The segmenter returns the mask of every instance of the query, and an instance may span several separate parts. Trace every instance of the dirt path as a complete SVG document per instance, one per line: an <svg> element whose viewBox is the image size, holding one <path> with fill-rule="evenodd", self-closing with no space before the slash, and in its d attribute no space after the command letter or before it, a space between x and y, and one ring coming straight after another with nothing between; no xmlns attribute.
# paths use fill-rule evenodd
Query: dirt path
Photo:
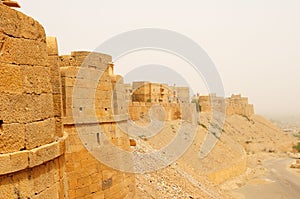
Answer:
<svg viewBox="0 0 300 199"><path fill-rule="evenodd" d="M294 199L299 198L300 194L300 174L293 170L288 167L294 160L290 158L283 158L279 159L274 159L268 160L264 162L264 167L269 171L267 175L262 177L261 179L254 182L249 182L244 186L237 190L234 196L239 199L248 199L257 198L272 199Z"/></svg>

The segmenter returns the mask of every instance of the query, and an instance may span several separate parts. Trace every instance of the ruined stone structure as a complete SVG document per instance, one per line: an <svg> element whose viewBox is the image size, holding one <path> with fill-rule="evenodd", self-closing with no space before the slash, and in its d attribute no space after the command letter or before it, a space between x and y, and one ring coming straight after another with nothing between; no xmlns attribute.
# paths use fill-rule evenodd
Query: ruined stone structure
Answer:
<svg viewBox="0 0 300 199"><path fill-rule="evenodd" d="M0 164L0 194L1 198L64 198L66 190L65 175L65 161L64 157L66 136L63 135L61 120L61 96L59 82L59 70L56 65L51 63L57 55L56 51L52 49L52 43L47 46L45 32L42 26L37 22L31 18L0 3L0 94Z"/></svg>
<svg viewBox="0 0 300 199"><path fill-rule="evenodd" d="M226 109L226 115L235 115L235 114L249 117L250 116L254 114L254 110L253 105L248 103L248 99L247 97L243 97L240 95L233 95L230 97L225 99ZM215 108L216 109L220 108L220 107L224 102L224 98L216 96L215 94L211 94L207 96L199 96L198 100L201 107L201 112L211 112L214 104Z"/></svg>

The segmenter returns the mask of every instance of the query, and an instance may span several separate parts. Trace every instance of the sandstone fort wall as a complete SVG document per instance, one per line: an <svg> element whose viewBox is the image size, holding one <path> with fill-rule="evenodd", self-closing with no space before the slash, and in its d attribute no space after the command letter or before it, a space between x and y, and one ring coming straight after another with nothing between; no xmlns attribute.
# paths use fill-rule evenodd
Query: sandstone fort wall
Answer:
<svg viewBox="0 0 300 199"><path fill-rule="evenodd" d="M42 26L36 21L29 17L0 3L0 76L1 80L0 85L0 166L0 196L3 198L43 198L47 197L56 198L65 198L65 179L64 175L65 163L64 159L65 143L66 136L63 135L62 126L59 122L60 118L60 109L54 109L54 107L60 107L60 93L56 91L57 88L52 80L59 80L59 74L52 71L59 70L57 66L51 64L51 59L52 54L47 47L45 32ZM55 98L59 100L52 100Z"/></svg>
<svg viewBox="0 0 300 199"><path fill-rule="evenodd" d="M70 56L61 56L60 59L64 114L64 130L68 133L69 137L67 141L67 150L65 156L69 198L75 198L79 197L88 198L133 198L135 191L135 178L133 174L121 172L103 164L97 160L88 152L79 136L78 131L83 131L90 128L89 133L91 139L97 140L98 144L104 141L99 136L100 132L94 129L98 126L109 139L111 143L124 150L130 150L130 144L129 137L118 127L118 123L126 122L128 118L127 111L127 107L125 103L125 91L122 78L113 74L113 67L110 56L98 53L82 52L72 52ZM80 117L84 114L84 121L80 123L75 119ZM114 161L118 161L117 155Z"/></svg>

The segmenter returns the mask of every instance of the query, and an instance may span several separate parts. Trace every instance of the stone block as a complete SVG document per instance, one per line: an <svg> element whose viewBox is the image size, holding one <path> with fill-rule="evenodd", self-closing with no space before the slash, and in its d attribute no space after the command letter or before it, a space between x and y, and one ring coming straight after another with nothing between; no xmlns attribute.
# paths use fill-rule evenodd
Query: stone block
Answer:
<svg viewBox="0 0 300 199"><path fill-rule="evenodd" d="M79 178L77 180L77 187L80 188L86 187L91 185L92 184L92 180L90 176L85 177Z"/></svg>
<svg viewBox="0 0 300 199"><path fill-rule="evenodd" d="M10 159L10 155L8 154L0 154L0 175L6 174L10 172L11 170ZM1 194L1 190L0 192Z"/></svg>
<svg viewBox="0 0 300 199"><path fill-rule="evenodd" d="M54 177L52 174L52 169L50 166L51 162L48 162L48 163L40 165L32 170L31 176L33 180L33 185L34 185L33 189L33 193L38 195L45 191L55 183L54 181Z"/></svg>
<svg viewBox="0 0 300 199"><path fill-rule="evenodd" d="M54 184L48 188L47 188L40 193L37 193L39 194L33 196L32 199L50 199L48 198L55 199L59 199L59 183L56 183Z"/></svg>
<svg viewBox="0 0 300 199"><path fill-rule="evenodd" d="M23 124L13 123L15 124L3 124L1 129L0 127L0 153L7 153L19 151L25 147L25 125Z"/></svg>
<svg viewBox="0 0 300 199"><path fill-rule="evenodd" d="M76 79L72 77L62 77L62 85L64 90L66 87L74 87L74 86Z"/></svg>
<svg viewBox="0 0 300 199"><path fill-rule="evenodd" d="M105 197L104 198L104 193L102 192L97 192L91 195L91 199L104 199Z"/></svg>
<svg viewBox="0 0 300 199"><path fill-rule="evenodd" d="M90 175L90 176L92 180L93 185L94 183L99 184L99 182L102 182L102 174L101 174L97 172L98 173L94 173Z"/></svg>
<svg viewBox="0 0 300 199"><path fill-rule="evenodd" d="M0 59L2 63L16 64L21 65L47 66L47 60L46 43L44 42L33 40L24 39L7 37L2 41L2 49L0 55Z"/></svg>
<svg viewBox="0 0 300 199"><path fill-rule="evenodd" d="M98 86L98 90L107 91L112 91L113 89L111 84L110 83L106 83L104 84L99 84Z"/></svg>
<svg viewBox="0 0 300 199"><path fill-rule="evenodd" d="M0 176L0 185L1 189L0 190L0 194L1 198L10 198L14 197L17 198L17 194L15 194L14 189L15 191L15 187L14 184L11 183L12 179L12 178L6 175L2 175L4 176Z"/></svg>
<svg viewBox="0 0 300 199"><path fill-rule="evenodd" d="M69 96L78 99L93 99L95 95L96 90L93 88L76 88L76 90L74 86L74 89L72 88L67 87L66 90L66 96Z"/></svg>
<svg viewBox="0 0 300 199"><path fill-rule="evenodd" d="M26 95L10 94L0 94L0 118L6 123L24 123L41 120L46 118L53 117L53 100L51 94L31 95L30 94Z"/></svg>
<svg viewBox="0 0 300 199"><path fill-rule="evenodd" d="M68 136L68 138L70 142L71 143L77 145L82 144L82 143L78 135L74 134L72 134Z"/></svg>
<svg viewBox="0 0 300 199"><path fill-rule="evenodd" d="M29 167L33 167L39 165L43 163L54 159L62 154L62 151L60 150L60 146L58 142L52 142L54 143L47 144L35 149L32 149L29 154Z"/></svg>
<svg viewBox="0 0 300 199"><path fill-rule="evenodd" d="M61 55L63 56L59 56L58 60L58 64L61 68L64 67L62 68L67 67L74 66L74 62L75 62L74 58L69 55Z"/></svg>
<svg viewBox="0 0 300 199"><path fill-rule="evenodd" d="M52 92L52 88L50 76L50 71L48 67L40 67L36 66L34 67L30 66L26 66L22 68L23 82L23 92L28 94L33 93L39 94L44 93L50 93Z"/></svg>
<svg viewBox="0 0 300 199"><path fill-rule="evenodd" d="M67 198L75 198L75 190L74 190L70 188L68 191L68 195L69 197Z"/></svg>
<svg viewBox="0 0 300 199"><path fill-rule="evenodd" d="M61 117L55 117L55 135L58 137L62 137L63 135L63 125Z"/></svg>
<svg viewBox="0 0 300 199"><path fill-rule="evenodd" d="M28 121L35 121L52 117L54 116L53 107L53 101L52 94L43 94L39 95L26 95L26 102L25 107L26 111L25 114L28 118Z"/></svg>
<svg viewBox="0 0 300 199"><path fill-rule="evenodd" d="M95 193L101 190L101 185L98 183L93 183L95 184L90 184L89 187L89 189L91 193Z"/></svg>
<svg viewBox="0 0 300 199"><path fill-rule="evenodd" d="M26 139L25 145L27 149L32 149L40 146L46 144L53 142L55 139L55 120L54 118L50 118L42 121L30 123L25 125L25 141Z"/></svg>
<svg viewBox="0 0 300 199"><path fill-rule="evenodd" d="M1 78L0 85L0 93L16 93L21 94L22 92L22 76L21 67L19 66L0 63L0 80ZM1 47L1 42L0 45Z"/></svg>
<svg viewBox="0 0 300 199"><path fill-rule="evenodd" d="M81 79L94 80L98 81L103 74L104 73L103 71L87 68L85 68L81 67L78 71L77 75L76 73L76 78Z"/></svg>
<svg viewBox="0 0 300 199"><path fill-rule="evenodd" d="M58 55L58 49L56 37L47 36L46 39L47 47L47 51L49 56L54 55Z"/></svg>
<svg viewBox="0 0 300 199"><path fill-rule="evenodd" d="M100 172L98 171L98 167L97 164L99 163L92 163L94 164L90 164L90 165L85 167L81 167L81 169L75 170L78 172L78 176L81 177L85 177L90 176L95 173Z"/></svg>
<svg viewBox="0 0 300 199"><path fill-rule="evenodd" d="M69 190L72 190L77 188L77 178L73 178L71 177L72 173L74 170L69 169L65 171L70 175L68 178L68 182ZM74 194L75 196L75 191Z"/></svg>
<svg viewBox="0 0 300 199"><path fill-rule="evenodd" d="M16 95L9 94L5 94L1 93L0 98L0 117L4 122L5 123L18 123L26 122L26 116L22 114L25 112L25 105L26 99L21 95L14 94Z"/></svg>
<svg viewBox="0 0 300 199"><path fill-rule="evenodd" d="M86 78L88 79L77 79L77 81L74 81L74 86L81 88L97 88L98 84L98 82L99 81L90 79Z"/></svg>
<svg viewBox="0 0 300 199"><path fill-rule="evenodd" d="M62 82L61 82L62 80L60 76L60 72L58 66L56 66L50 65L50 73L51 77L50 79L53 93L56 94L61 94L62 92Z"/></svg>
<svg viewBox="0 0 300 199"><path fill-rule="evenodd" d="M77 76L79 69L79 67L74 67L68 66L70 67L62 67L60 68L61 76L61 77L65 77L74 78Z"/></svg>
<svg viewBox="0 0 300 199"><path fill-rule="evenodd" d="M89 187L82 187L84 188L79 188L75 190L75 197L82 197L90 194Z"/></svg>
<svg viewBox="0 0 300 199"><path fill-rule="evenodd" d="M75 58L76 59L78 57L84 57L88 56L91 52L87 51L72 51L71 54L71 56Z"/></svg>
<svg viewBox="0 0 300 199"><path fill-rule="evenodd" d="M10 154L10 166L11 172L13 172L21 170L28 168L28 152L26 151L21 151L19 152L15 152Z"/></svg>
<svg viewBox="0 0 300 199"><path fill-rule="evenodd" d="M17 195L21 198L30 198L31 195L33 195L33 182L30 178L30 174L29 170L25 169L25 170L20 171L11 176L13 182L16 182L13 184L17 189Z"/></svg>
<svg viewBox="0 0 300 199"><path fill-rule="evenodd" d="M63 116L62 115L62 98L61 94L53 94L53 103L54 107L53 108L54 116L59 117Z"/></svg>

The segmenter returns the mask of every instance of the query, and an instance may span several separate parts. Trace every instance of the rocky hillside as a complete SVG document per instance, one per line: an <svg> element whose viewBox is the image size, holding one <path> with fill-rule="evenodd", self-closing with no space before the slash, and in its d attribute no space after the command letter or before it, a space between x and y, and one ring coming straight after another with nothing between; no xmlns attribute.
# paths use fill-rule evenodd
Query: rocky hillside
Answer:
<svg viewBox="0 0 300 199"><path fill-rule="evenodd" d="M201 113L196 135L194 140L191 146L175 163L161 170L143 175L137 175L137 184L138 196L142 198L231 198L230 194L220 188L221 184L237 176L247 173L255 173L255 167L258 160L256 154L279 154L291 150L296 139L285 133L275 125L266 119L258 115L254 115L247 117L237 115L227 116L220 138L213 150L203 159L199 159L199 150L207 133L210 120L210 113ZM181 125L181 121L167 121L163 130L155 136L145 140L138 141L136 150L144 150L143 146L146 145L158 150L169 143L176 135L178 129Z"/></svg>

